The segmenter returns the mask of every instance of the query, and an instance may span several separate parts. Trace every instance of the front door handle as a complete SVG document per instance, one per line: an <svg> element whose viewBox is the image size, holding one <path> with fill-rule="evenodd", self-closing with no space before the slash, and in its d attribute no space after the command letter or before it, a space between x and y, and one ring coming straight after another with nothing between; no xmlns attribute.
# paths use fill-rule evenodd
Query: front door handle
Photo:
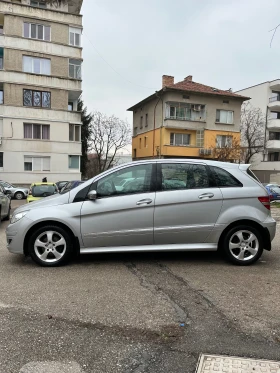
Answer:
<svg viewBox="0 0 280 373"><path fill-rule="evenodd" d="M200 195L197 197L200 199L209 199L214 197L214 194L212 193L204 193Z"/></svg>
<svg viewBox="0 0 280 373"><path fill-rule="evenodd" d="M141 199L143 200L139 200L136 204L136 205L140 206L138 205L151 204L153 202L152 199Z"/></svg>

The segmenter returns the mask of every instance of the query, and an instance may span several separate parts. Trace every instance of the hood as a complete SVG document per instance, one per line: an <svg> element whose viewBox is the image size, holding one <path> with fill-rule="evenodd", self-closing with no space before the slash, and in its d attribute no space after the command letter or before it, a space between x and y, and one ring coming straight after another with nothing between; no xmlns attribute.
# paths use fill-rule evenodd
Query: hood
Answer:
<svg viewBox="0 0 280 373"><path fill-rule="evenodd" d="M68 193L62 194L55 194L51 196L43 198L40 200L34 202L28 203L25 204L16 209L14 213L22 212L23 211L32 210L38 208L53 206L61 205L63 204L67 204L69 201L69 191Z"/></svg>

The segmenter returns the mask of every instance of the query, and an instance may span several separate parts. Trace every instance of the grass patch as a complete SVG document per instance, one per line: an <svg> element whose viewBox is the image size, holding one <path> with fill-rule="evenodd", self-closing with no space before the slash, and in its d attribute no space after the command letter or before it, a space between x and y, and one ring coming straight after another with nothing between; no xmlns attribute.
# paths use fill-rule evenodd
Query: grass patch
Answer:
<svg viewBox="0 0 280 373"><path fill-rule="evenodd" d="M280 208L280 202L271 202L271 207Z"/></svg>

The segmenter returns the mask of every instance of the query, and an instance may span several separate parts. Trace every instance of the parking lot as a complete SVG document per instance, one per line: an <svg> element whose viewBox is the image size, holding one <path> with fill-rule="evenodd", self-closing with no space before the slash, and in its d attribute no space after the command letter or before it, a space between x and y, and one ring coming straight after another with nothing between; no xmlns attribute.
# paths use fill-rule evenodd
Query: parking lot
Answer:
<svg viewBox="0 0 280 373"><path fill-rule="evenodd" d="M196 364L200 353L224 354L280 360L280 229L273 243L272 253L265 251L260 261L251 267L236 267L226 262L215 253L158 253L99 255L81 257L63 268L42 268L34 264L30 259L8 253L5 240L5 228L8 224L3 222L0 229L0 271L1 275L0 310L0 373L29 372L115 372L152 373L156 372L189 373L195 372ZM13 209L26 201L12 201ZM275 209L274 215L280 220L280 213Z"/></svg>

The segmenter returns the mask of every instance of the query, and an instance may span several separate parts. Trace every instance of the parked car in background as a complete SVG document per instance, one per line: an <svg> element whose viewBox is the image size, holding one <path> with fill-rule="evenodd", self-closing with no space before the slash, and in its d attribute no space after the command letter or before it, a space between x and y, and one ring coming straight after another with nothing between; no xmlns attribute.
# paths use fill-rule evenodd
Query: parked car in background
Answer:
<svg viewBox="0 0 280 373"><path fill-rule="evenodd" d="M0 214L1 220L9 220L10 216L11 206L11 198L8 196L10 195L9 191L5 190L0 184Z"/></svg>
<svg viewBox="0 0 280 373"><path fill-rule="evenodd" d="M280 200L280 187L276 185L272 185L270 184L265 187L267 190L269 194L270 200L271 201Z"/></svg>
<svg viewBox="0 0 280 373"><path fill-rule="evenodd" d="M60 192L63 187L69 182L67 181L59 181L57 182L56 183L56 184L58 188L59 192Z"/></svg>
<svg viewBox="0 0 280 373"><path fill-rule="evenodd" d="M57 193L59 193L57 186L55 183L47 182L39 182L31 184L28 197L27 198L27 203L37 201L45 197L47 197Z"/></svg>
<svg viewBox="0 0 280 373"><path fill-rule="evenodd" d="M83 183L84 183L84 181L78 180L73 180L75 181L70 181L61 189L60 193L64 193L69 191L75 188Z"/></svg>
<svg viewBox="0 0 280 373"><path fill-rule="evenodd" d="M248 265L257 261L265 249L269 251L276 231L276 222L271 216L268 192L259 182L247 165L206 160L166 159L154 159L123 164L96 176L73 189L40 201L29 206L21 206L13 213L10 224L6 230L8 250L13 253L30 255L34 261L43 266L56 266L64 263L76 253L84 254L117 252L176 251L220 251L232 262L239 265ZM115 187L115 181L119 184L120 178L126 179L132 176L136 177L119 192Z"/></svg>
<svg viewBox="0 0 280 373"><path fill-rule="evenodd" d="M16 199L19 200L26 198L27 198L29 191L29 189L15 186L7 182L1 180L0 182L0 186L4 187L5 189L11 192L11 197Z"/></svg>

